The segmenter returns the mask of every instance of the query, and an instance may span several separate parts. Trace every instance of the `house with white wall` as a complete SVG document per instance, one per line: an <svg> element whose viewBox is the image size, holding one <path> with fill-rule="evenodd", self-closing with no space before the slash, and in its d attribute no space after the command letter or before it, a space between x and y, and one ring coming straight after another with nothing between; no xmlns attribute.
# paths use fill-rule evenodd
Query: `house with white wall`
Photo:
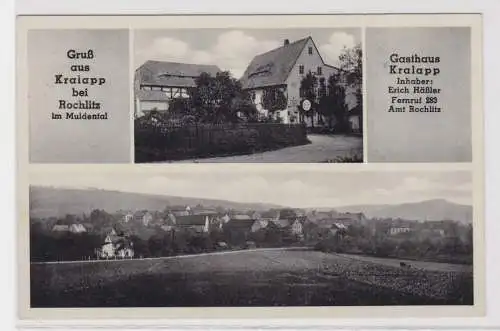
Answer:
<svg viewBox="0 0 500 331"><path fill-rule="evenodd" d="M319 79L323 77L327 82L330 76L338 74L340 69L325 63L312 38L308 37L290 43L288 39L284 40L283 46L259 55L255 56L240 79L243 89L250 91L253 100L262 117L267 117L271 114L275 118L279 117L283 123L304 123L308 126L313 126L322 121L321 116L316 113L304 116L299 109L303 98L300 87L302 79L310 72ZM286 97L286 105L283 109L271 112L263 106L263 98L265 91L280 89ZM354 109L357 103L354 89L346 88L346 103L349 110Z"/></svg>

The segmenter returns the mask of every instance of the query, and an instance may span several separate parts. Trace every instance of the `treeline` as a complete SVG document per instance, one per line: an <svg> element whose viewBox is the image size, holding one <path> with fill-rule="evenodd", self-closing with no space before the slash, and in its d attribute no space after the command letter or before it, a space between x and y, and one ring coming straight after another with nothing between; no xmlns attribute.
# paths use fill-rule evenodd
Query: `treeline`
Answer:
<svg viewBox="0 0 500 331"><path fill-rule="evenodd" d="M430 236L424 237L416 235L413 233L404 233L396 235L371 235L367 229L362 227L349 227L345 232L323 238L314 242L315 249L327 252L347 253L369 255L373 256L441 262L467 264L473 264L473 251L472 226L462 226L461 234L457 233L441 237L439 236Z"/></svg>
<svg viewBox="0 0 500 331"><path fill-rule="evenodd" d="M199 233L190 229L177 229L166 231L157 226L150 229L142 228L130 233L126 238L133 244L134 258L160 257L187 254L193 254L223 250L265 247L284 247L300 243L301 239L273 226L253 232L247 231L232 231L228 229L216 229L206 233ZM57 233L46 231L40 231L40 227L32 227L30 242L30 254L32 262L97 259L96 249L100 249L104 243L106 233L96 231L92 232L76 233L67 232Z"/></svg>

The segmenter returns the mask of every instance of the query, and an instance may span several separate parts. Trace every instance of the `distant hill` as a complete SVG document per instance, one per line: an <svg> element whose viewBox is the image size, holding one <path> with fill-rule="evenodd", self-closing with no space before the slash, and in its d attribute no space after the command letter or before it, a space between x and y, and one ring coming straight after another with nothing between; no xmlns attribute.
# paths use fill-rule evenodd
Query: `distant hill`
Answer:
<svg viewBox="0 0 500 331"><path fill-rule="evenodd" d="M249 210L263 211L272 208L280 208L281 206L269 204L253 203L243 203L221 200L217 200L171 196L145 194L94 189L73 189L46 187L32 186L30 189L30 216L35 217L53 217L64 216L67 214L76 214L89 213L94 209L102 209L111 213L120 210L138 210L142 209L153 210L163 210L168 206L183 205L195 206L199 204L205 207L220 207L228 209Z"/></svg>
<svg viewBox="0 0 500 331"><path fill-rule="evenodd" d="M465 223L472 222L472 206L453 203L443 199L433 199L419 202L389 205L356 205L340 207L334 209L340 212L363 212L367 217L374 218L402 218L412 220L421 220L419 221L430 220L436 221L443 220L453 220Z"/></svg>

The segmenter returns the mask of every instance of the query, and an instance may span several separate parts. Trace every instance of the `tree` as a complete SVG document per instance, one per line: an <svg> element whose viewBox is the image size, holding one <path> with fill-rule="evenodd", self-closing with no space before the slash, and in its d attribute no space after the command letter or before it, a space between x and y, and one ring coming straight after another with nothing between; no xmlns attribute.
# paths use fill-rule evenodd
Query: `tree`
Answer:
<svg viewBox="0 0 500 331"><path fill-rule="evenodd" d="M328 115L331 125L331 118L334 117L336 121L335 125L336 131L341 132L346 132L348 129L348 108L346 104L346 98L345 87L341 83L338 75L331 75L328 80L328 99L329 111Z"/></svg>
<svg viewBox="0 0 500 331"><path fill-rule="evenodd" d="M328 125L331 130L335 126L336 132L346 132L348 127L348 120L347 116L348 112L347 106L345 101L346 97L345 92L345 88L341 81L340 75L331 75L326 83L323 77L320 78L318 92L319 101L317 107L319 115L320 114L328 119ZM333 123L335 118L335 124Z"/></svg>
<svg viewBox="0 0 500 331"><path fill-rule="evenodd" d="M251 107L249 101L251 102L249 94L243 90L240 82L232 77L228 71L219 73L214 77L207 73L203 73L195 79L196 87L190 90L191 104L198 122L209 123L220 123L237 122L240 109L236 108L243 106L245 113L251 113Z"/></svg>
<svg viewBox="0 0 500 331"><path fill-rule="evenodd" d="M284 92L281 88L271 87L272 88L265 89L263 93L262 101L262 105L264 109L268 110L269 112L273 112L282 110L286 109L287 105L287 99Z"/></svg>
<svg viewBox="0 0 500 331"><path fill-rule="evenodd" d="M354 88L354 92L358 109L361 109L363 103L362 96L362 54L361 43L351 48L344 48L339 58L340 64L340 68L343 74L345 82L350 88ZM362 123L362 110L359 114ZM359 127L362 128L362 125Z"/></svg>
<svg viewBox="0 0 500 331"><path fill-rule="evenodd" d="M315 106L317 99L317 93L316 93L318 85L318 81L317 77L313 75L310 70L306 75L301 81L300 86L300 94L301 98L307 99L311 102L312 106L307 115L311 117L311 126L314 127L314 122Z"/></svg>

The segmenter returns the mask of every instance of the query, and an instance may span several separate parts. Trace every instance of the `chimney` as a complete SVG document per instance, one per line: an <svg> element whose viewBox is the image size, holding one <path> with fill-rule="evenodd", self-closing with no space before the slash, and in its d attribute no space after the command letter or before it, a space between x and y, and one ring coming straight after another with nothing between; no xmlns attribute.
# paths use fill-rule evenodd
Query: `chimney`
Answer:
<svg viewBox="0 0 500 331"><path fill-rule="evenodd" d="M290 41L289 43L289 39L284 39L284 46L285 46L289 45Z"/></svg>

